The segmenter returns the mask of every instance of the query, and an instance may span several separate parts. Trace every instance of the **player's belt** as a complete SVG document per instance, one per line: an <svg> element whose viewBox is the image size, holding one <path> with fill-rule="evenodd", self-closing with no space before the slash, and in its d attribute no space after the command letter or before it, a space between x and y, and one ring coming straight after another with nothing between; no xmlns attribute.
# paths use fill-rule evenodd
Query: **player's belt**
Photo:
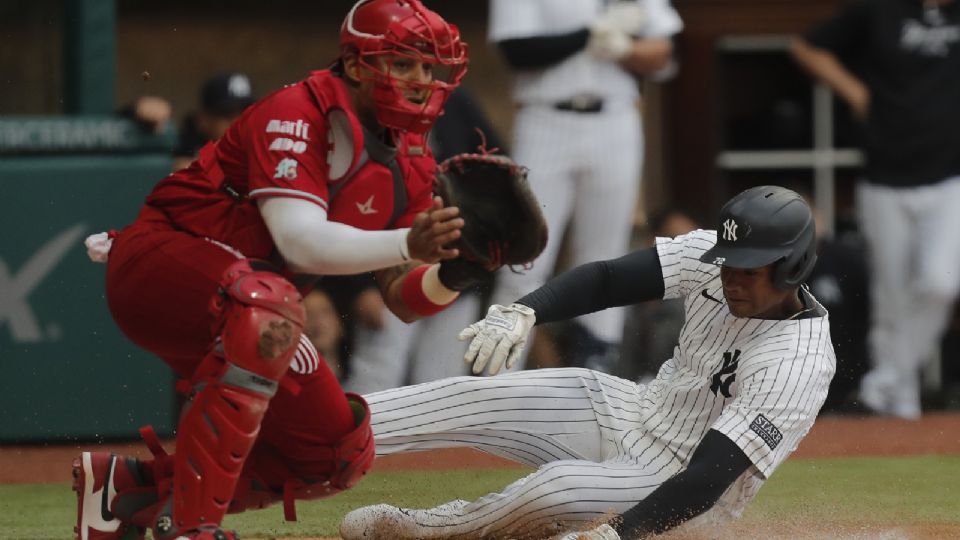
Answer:
<svg viewBox="0 0 960 540"><path fill-rule="evenodd" d="M553 106L557 110L581 113L597 113L603 111L603 99L595 96L577 96L571 99L554 103Z"/></svg>

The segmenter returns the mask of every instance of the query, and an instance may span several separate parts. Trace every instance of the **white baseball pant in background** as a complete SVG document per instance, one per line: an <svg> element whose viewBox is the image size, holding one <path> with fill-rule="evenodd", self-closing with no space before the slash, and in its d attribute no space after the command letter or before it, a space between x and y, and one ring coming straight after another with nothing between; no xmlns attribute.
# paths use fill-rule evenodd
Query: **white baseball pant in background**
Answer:
<svg viewBox="0 0 960 540"><path fill-rule="evenodd" d="M871 277L871 327L868 340L873 369L864 376L861 387L863 400L874 409L906 418L920 417L920 368L934 353L949 321L960 285L960 176L936 184L909 188L895 188L863 182L857 186L857 203L862 232L867 240Z"/></svg>

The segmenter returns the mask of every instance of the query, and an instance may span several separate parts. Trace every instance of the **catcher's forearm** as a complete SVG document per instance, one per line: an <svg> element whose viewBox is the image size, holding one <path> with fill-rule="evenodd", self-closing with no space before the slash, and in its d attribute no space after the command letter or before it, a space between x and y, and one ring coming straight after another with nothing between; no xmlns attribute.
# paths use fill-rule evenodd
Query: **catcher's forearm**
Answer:
<svg viewBox="0 0 960 540"><path fill-rule="evenodd" d="M409 257L406 251L406 239L409 229L398 229L383 231L367 231L341 223L329 221L325 209L311 202L290 197L272 197L258 202L261 214L279 253L290 267L299 272L323 275L346 275L367 272L401 263Z"/></svg>
<svg viewBox="0 0 960 540"><path fill-rule="evenodd" d="M612 307L628 305L644 301L663 298L664 282L656 248L646 248L616 259L585 264L551 279L542 287L526 295L516 302L531 307L536 312L537 324L562 320Z"/></svg>
<svg viewBox="0 0 960 540"><path fill-rule="evenodd" d="M399 318L408 323L436 313L444 309L458 297L459 292L448 289L439 280L439 264L428 265L418 262L413 262L408 264L383 270L375 274L386 306Z"/></svg>

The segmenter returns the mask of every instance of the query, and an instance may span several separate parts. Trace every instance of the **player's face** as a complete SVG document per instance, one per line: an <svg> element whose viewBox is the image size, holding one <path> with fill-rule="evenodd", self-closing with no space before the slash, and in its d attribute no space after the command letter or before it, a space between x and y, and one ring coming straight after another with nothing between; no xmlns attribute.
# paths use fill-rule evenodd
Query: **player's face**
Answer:
<svg viewBox="0 0 960 540"><path fill-rule="evenodd" d="M786 313L790 308L790 296L796 294L792 291L785 291L774 287L771 274L772 266L748 269L741 269L721 266L721 280L723 287L723 293L728 305L731 314L737 317L743 317L769 319L780 319L793 313Z"/></svg>
<svg viewBox="0 0 960 540"><path fill-rule="evenodd" d="M376 107L373 95L376 84L386 78L397 88L404 99L416 104L423 104L430 96L430 83L434 81L437 74L435 65L413 56L397 54L378 54L366 56L362 62L356 55L349 55L344 58L344 67L348 76L356 84L354 93L358 116L365 125L372 129L376 127L375 112Z"/></svg>
<svg viewBox="0 0 960 540"><path fill-rule="evenodd" d="M394 80L404 97L411 102L422 104L429 95L426 86L434 80L434 65L414 57L402 55L378 55L376 58L381 72L386 73Z"/></svg>

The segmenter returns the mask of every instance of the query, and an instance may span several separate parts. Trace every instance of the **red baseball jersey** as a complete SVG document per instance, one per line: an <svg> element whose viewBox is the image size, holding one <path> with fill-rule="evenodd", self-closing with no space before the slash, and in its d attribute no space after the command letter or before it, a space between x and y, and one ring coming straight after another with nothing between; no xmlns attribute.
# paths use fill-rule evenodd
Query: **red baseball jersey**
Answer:
<svg viewBox="0 0 960 540"><path fill-rule="evenodd" d="M266 259L276 250L258 209L256 199L271 197L294 197L312 202L327 210L329 219L368 230L409 226L416 214L430 207L436 163L423 135L396 132L391 145L381 142L362 127L354 112L345 82L326 70L313 72L307 79L278 90L251 106L234 122L220 140L206 146L192 165L161 180L147 199L147 213L162 212L175 228L231 246L247 257Z"/></svg>

